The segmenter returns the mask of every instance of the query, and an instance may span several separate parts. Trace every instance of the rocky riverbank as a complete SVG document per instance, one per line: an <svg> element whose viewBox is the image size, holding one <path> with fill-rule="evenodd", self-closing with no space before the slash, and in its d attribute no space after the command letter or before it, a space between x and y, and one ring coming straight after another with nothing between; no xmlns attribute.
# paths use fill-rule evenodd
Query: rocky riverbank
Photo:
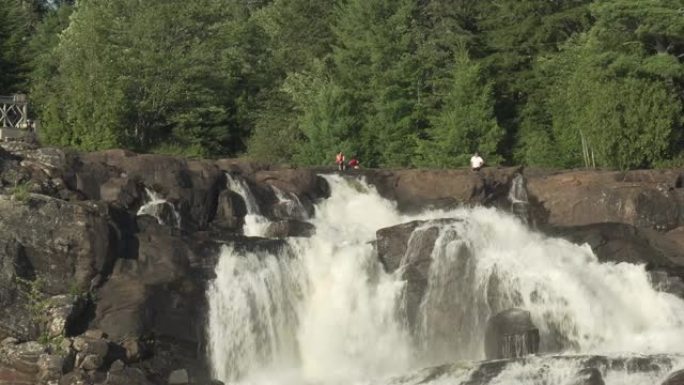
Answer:
<svg viewBox="0 0 684 385"><path fill-rule="evenodd" d="M283 237L309 234L316 230L305 220L314 214L314 204L330 194L326 181L317 174L333 170L277 167L234 159L192 160L160 155L140 155L121 150L81 154L14 143L0 149L0 297L0 384L46 383L141 384L212 384L205 353L206 290L223 244L258 250L284 248ZM467 170L351 170L346 173L365 177L383 196L396 202L399 209L409 213L428 208L448 208L461 205L486 205L510 211L540 231L578 243L589 243L601 260L645 263L661 289L684 296L684 170L612 171L553 171L512 168L487 168L477 174ZM414 222L380 230L377 235L377 253L387 272L395 271L408 245L408 237L420 223ZM428 229L408 268L402 272L409 283L409 305L421 302L435 234ZM251 204L255 204L261 216L271 221L264 238L244 236L242 230ZM229 184L237 178L252 191L255 202L246 202Z"/></svg>

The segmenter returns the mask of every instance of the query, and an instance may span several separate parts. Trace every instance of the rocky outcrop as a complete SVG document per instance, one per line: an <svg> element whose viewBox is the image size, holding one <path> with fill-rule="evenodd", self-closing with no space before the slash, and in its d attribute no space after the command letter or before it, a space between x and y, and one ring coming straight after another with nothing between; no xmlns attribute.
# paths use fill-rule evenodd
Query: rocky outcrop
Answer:
<svg viewBox="0 0 684 385"><path fill-rule="evenodd" d="M419 169L405 170L354 170L355 174L363 175L369 182L375 186L380 194L389 199L396 201L399 209L408 212L414 212L429 208L448 208L466 204L471 205L481 204L498 206L507 204L507 197L513 178L520 172L521 168L486 168L477 173L467 169L445 170L423 170Z"/></svg>
<svg viewBox="0 0 684 385"><path fill-rule="evenodd" d="M520 309L508 309L497 314L488 320L485 335L485 354L488 359L517 358L537 353L539 349L540 339L539 329L532 323L530 312Z"/></svg>
<svg viewBox="0 0 684 385"><path fill-rule="evenodd" d="M647 170L623 172L611 171L579 171L551 173L539 170L525 170L528 191L534 204L534 217L537 223L558 226L576 226L597 223L623 223L642 228L649 228L661 231L671 230L684 222L682 214L684 191L682 187L682 172L677 170Z"/></svg>
<svg viewBox="0 0 684 385"><path fill-rule="evenodd" d="M668 378L660 385L684 385L684 370L679 370L669 375Z"/></svg>
<svg viewBox="0 0 684 385"><path fill-rule="evenodd" d="M440 231L439 226L455 221L455 218L429 221L414 221L378 230L376 234L377 241L376 246L378 257L387 272L398 274L406 281L405 302L406 314L410 327L415 327L418 310L428 285L433 250ZM467 252L467 250L461 250L458 252Z"/></svg>

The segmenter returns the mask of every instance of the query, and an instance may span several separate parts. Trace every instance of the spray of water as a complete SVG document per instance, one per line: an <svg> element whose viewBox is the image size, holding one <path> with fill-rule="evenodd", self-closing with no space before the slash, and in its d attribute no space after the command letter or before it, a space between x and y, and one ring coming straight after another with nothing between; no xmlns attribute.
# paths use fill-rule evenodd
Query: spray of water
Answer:
<svg viewBox="0 0 684 385"><path fill-rule="evenodd" d="M289 240L289 247L276 254L239 253L229 248L224 249L217 270L218 277L209 290L210 313L208 329L212 364L217 378L225 382L291 384L444 383L467 383L476 371L477 365L448 373L448 378L412 376L388 379L413 370L445 362L484 359L483 340L486 318L511 306L528 309L542 336L543 352L620 354L624 352L674 354L684 352L684 300L654 290L642 265L599 263L589 248L532 232L515 217L490 209L479 208L429 212L410 217L399 215L393 203L381 198L373 188L358 180L329 175L332 197L318 204L313 222L317 229L314 237ZM432 254L428 280L413 331L402 316L406 287L401 268L394 274L386 274L379 263L372 244L377 229L417 219L427 220L413 235L433 226L439 232ZM540 356L532 361L508 367L489 381L493 384L571 384L580 366L572 360L547 362ZM603 370L607 385L635 384L644 379L617 368ZM662 371L644 375L660 379L672 366L663 366ZM438 218L452 218L446 221L431 221Z"/></svg>

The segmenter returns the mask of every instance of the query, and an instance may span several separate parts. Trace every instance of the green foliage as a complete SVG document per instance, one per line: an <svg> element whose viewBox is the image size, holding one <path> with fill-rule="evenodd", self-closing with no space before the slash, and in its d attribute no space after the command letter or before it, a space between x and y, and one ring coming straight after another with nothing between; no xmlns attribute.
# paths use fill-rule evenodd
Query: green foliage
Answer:
<svg viewBox="0 0 684 385"><path fill-rule="evenodd" d="M632 168L677 165L684 155L684 23L681 0L496 0L344 0L279 0L239 2L231 0L86 0L78 1L7 0L0 9L0 95L28 89L33 110L39 114L43 142L88 150L121 147L135 150L196 157L245 155L255 160L310 165L331 164L337 151L358 155L365 166L402 166L463 167L474 150L482 152L488 164L522 163L547 167L584 167L590 157L600 167Z"/></svg>
<svg viewBox="0 0 684 385"><path fill-rule="evenodd" d="M436 167L460 167L468 164L468 160L474 152L479 151L487 160L488 164L497 164L502 160L497 154L497 147L502 140L504 133L497 123L493 109L494 104L492 88L491 84L487 84L482 75L481 67L469 59L467 52L462 50L458 55L453 75L452 86L442 109L434 119L432 127L427 131L428 139L420 140L416 164L421 166Z"/></svg>
<svg viewBox="0 0 684 385"><path fill-rule="evenodd" d="M13 186L12 191L12 197L13 199L21 202L25 202L29 199L31 190L31 184L28 180L23 182L18 182Z"/></svg>

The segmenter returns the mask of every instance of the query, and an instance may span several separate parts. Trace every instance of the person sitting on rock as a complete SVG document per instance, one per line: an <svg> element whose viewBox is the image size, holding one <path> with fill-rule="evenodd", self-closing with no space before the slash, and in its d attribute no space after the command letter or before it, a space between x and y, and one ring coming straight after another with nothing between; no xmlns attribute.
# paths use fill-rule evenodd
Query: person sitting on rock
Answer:
<svg viewBox="0 0 684 385"><path fill-rule="evenodd" d="M351 160L348 163L348 167L354 169L359 169L360 165L360 163L357 158L357 156L353 156Z"/></svg>
<svg viewBox="0 0 684 385"><path fill-rule="evenodd" d="M343 152L340 151L336 156L336 164L338 165L338 169L339 171L343 171L345 168L345 157L343 153Z"/></svg>
<svg viewBox="0 0 684 385"><path fill-rule="evenodd" d="M473 156L472 156L470 160L471 168L474 171L478 171L483 167L485 162L484 162L483 158L479 155L479 152L475 152Z"/></svg>

